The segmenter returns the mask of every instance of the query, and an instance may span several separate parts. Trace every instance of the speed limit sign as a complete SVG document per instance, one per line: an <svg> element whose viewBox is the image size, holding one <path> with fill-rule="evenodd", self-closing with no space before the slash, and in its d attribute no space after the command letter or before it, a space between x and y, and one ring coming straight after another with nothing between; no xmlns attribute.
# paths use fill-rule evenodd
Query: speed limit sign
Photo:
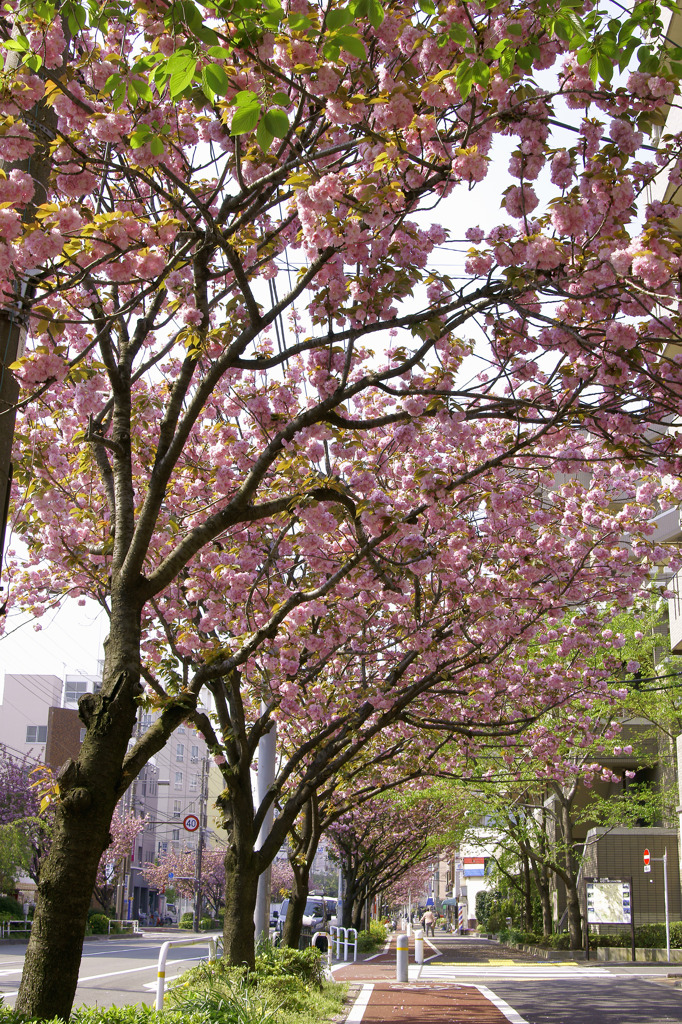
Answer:
<svg viewBox="0 0 682 1024"><path fill-rule="evenodd" d="M183 821L184 829L190 832L194 832L198 830L199 826L199 820L196 815L190 814L185 817Z"/></svg>

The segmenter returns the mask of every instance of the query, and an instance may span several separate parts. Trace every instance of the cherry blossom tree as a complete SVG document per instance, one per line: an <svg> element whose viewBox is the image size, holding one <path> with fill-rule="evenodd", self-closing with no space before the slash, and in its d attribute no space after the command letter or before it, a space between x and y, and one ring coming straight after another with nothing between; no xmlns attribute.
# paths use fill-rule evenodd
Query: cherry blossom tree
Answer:
<svg viewBox="0 0 682 1024"><path fill-rule="evenodd" d="M406 731L418 722L435 729L447 718L462 732L518 730L537 719L537 704L565 701L565 682L539 671L508 686L491 666L560 605L603 599L611 589L625 605L648 571L618 545L619 531L631 532L635 557L647 557L646 522L657 500L676 501L679 439L663 426L679 412L680 361L666 342L676 339L679 248L666 205L638 203L656 174L679 178L677 139L670 139L654 159L640 152L642 133L674 97L674 71L635 70L624 85L612 84L613 71L636 47L636 17L617 30L590 10L585 22L504 1L491 7L354 2L349 7L295 1L259 18L241 13L239 26L216 12L204 27L192 4L106 7L88 24L72 6L6 9L0 34L18 59L3 72L1 157L10 165L45 147L25 112L42 99L56 115L46 200L34 208L32 174L15 166L0 183L0 291L5 308L27 324L27 352L16 369L25 390L17 441L15 525L29 548L28 561L13 566L9 605L38 615L64 596L96 599L110 615L102 691L79 702L87 733L79 757L60 772L53 845L41 878L39 904L17 1007L24 1015L67 1017L75 990L85 914L116 802L137 772L195 706L203 686L213 690L220 736L207 719L205 732L227 781L221 803L228 828L226 950L235 962L254 960L248 919L258 875L309 796L389 725ZM259 740L276 716L303 738L266 804L285 794L282 820L256 857L254 840L268 806L253 812L248 776ZM513 148L497 224L446 229L430 212L482 183L500 145ZM161 713L149 731L128 748L142 694L141 670ZM598 471L591 486L551 483L548 467L571 472L595 462ZM651 461L652 476L616 465L622 457ZM469 376L475 334L485 367ZM608 501L623 491L634 500L620 513ZM535 184L542 173L551 179L549 200ZM452 275L440 267L446 252L459 266Z"/></svg>
<svg viewBox="0 0 682 1024"><path fill-rule="evenodd" d="M279 858L274 860L271 866L271 899L278 902L291 894L294 878L292 869L288 859Z"/></svg>
<svg viewBox="0 0 682 1024"><path fill-rule="evenodd" d="M95 881L94 895L107 914L111 909L115 898L116 886L120 878L121 865L125 858L130 856L135 839L144 831L150 819L137 817L131 812L120 813L117 809L112 817L110 829L111 842L101 857Z"/></svg>
<svg viewBox="0 0 682 1024"><path fill-rule="evenodd" d="M41 867L50 845L52 826L52 813L50 808L41 809L40 790L40 779L51 779L51 771L24 756L13 754L5 745L0 745L0 826L5 826L3 844L8 852L6 859L7 864L19 853L21 857L21 867L35 883L39 882ZM10 872L6 870L5 874L9 876Z"/></svg>
<svg viewBox="0 0 682 1024"><path fill-rule="evenodd" d="M450 824L451 808L435 801L428 795L406 803L393 797L377 799L357 810L350 811L328 830L338 849L344 880L343 926L361 928L365 905L384 891L393 887L427 857L436 855L443 849L440 833L442 827Z"/></svg>
<svg viewBox="0 0 682 1024"><path fill-rule="evenodd" d="M157 864L147 863L142 870L142 875L150 885L160 890L172 887L177 894L186 899L194 899L200 885L202 900L211 911L213 917L217 917L223 903L225 887L224 853L219 849L204 849L202 853L201 866L201 878L197 880L197 868L196 851L169 851Z"/></svg>

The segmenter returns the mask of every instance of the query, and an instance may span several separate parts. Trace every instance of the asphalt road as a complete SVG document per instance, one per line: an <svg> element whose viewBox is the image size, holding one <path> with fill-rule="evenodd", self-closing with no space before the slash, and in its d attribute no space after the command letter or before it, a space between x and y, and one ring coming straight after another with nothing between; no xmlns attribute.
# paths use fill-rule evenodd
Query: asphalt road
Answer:
<svg viewBox="0 0 682 1024"><path fill-rule="evenodd" d="M682 990L667 975L675 973L682 982L682 965L627 964L609 965L552 965L481 942L446 947L437 936L435 942L445 954L428 961L424 975L432 982L440 981L483 985L514 1010L516 1024L682 1024ZM158 956L161 945L168 938L188 937L177 932L142 935L139 939L86 940L75 1005L119 1005L154 1002ZM23 964L25 945L0 945L0 994L8 1006L14 1003ZM172 980L207 955L207 946L171 948L167 965L167 980Z"/></svg>
<svg viewBox="0 0 682 1024"><path fill-rule="evenodd" d="M674 986L682 980L682 964L626 963L589 962L553 963L482 941L442 942L436 935L435 944L442 952L427 962L419 980L439 980L483 985L506 1003L518 1016L517 1024L653 1024L680 1024L682 1020L682 989Z"/></svg>
<svg viewBox="0 0 682 1024"><path fill-rule="evenodd" d="M74 1005L118 1006L137 1003L153 1004L155 996L158 955L162 944L166 939L191 937L191 933L176 932L143 935L137 939L124 938L109 940L86 940ZM22 970L26 945L0 945L0 996L4 998L6 1005L14 1005ZM171 980L207 956L208 949L206 944L170 949L166 969L166 981Z"/></svg>

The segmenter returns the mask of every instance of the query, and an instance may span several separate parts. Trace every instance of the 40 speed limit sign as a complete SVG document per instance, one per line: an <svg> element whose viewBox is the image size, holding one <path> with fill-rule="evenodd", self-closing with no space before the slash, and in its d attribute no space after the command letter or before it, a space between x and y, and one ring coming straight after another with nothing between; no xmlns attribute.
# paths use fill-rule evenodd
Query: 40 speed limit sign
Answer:
<svg viewBox="0 0 682 1024"><path fill-rule="evenodd" d="M199 820L196 815L190 814L185 817L183 821L184 829L190 832L194 832L198 830L199 826Z"/></svg>

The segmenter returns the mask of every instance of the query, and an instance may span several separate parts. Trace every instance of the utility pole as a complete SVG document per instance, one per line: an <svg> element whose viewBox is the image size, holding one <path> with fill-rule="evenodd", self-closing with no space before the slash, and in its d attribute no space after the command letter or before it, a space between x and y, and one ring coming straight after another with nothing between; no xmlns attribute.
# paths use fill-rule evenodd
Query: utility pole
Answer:
<svg viewBox="0 0 682 1024"><path fill-rule="evenodd" d="M257 791L259 806L261 806L274 782L276 755L276 727L273 723L272 728L259 740L258 753ZM271 869L270 866L259 875L255 913L255 934L256 942L269 938ZM270 832L274 818L274 805L271 804L262 824L257 841L257 849L261 848ZM261 705L261 715L265 714L267 707L263 701Z"/></svg>
<svg viewBox="0 0 682 1024"><path fill-rule="evenodd" d="M193 927L194 932L199 932L202 909L202 858L204 831L204 822L206 806L206 780L207 758L203 757L202 762L201 785L199 807L199 818L198 841L196 860L195 883L195 905Z"/></svg>

